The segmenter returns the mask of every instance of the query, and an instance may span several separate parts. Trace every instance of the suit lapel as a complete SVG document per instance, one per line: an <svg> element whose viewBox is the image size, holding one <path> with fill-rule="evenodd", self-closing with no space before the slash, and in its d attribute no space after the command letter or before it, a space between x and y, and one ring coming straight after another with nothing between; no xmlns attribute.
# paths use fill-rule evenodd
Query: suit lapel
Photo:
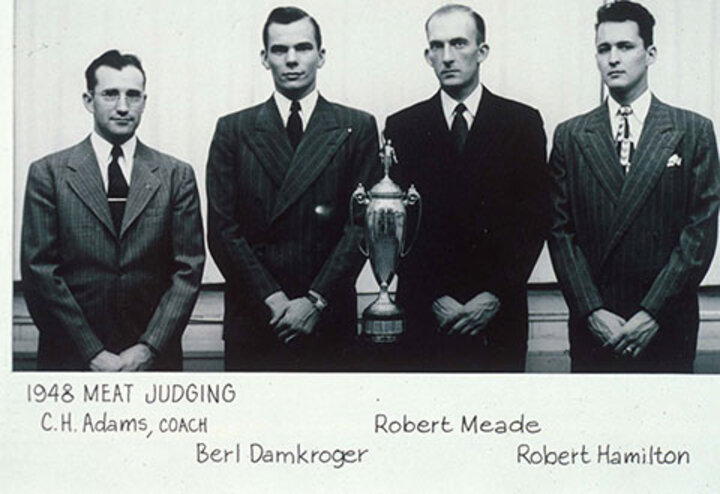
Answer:
<svg viewBox="0 0 720 494"><path fill-rule="evenodd" d="M613 137L606 103L589 114L584 131L578 135L588 159L586 161L599 182L610 196L613 202L617 202L623 185L624 178Z"/></svg>
<svg viewBox="0 0 720 494"><path fill-rule="evenodd" d="M271 97L259 110L255 123L254 134L246 141L275 185L279 188L282 184L293 156L293 149L273 98Z"/></svg>
<svg viewBox="0 0 720 494"><path fill-rule="evenodd" d="M681 136L681 132L674 129L666 106L653 97L637 148L628 174L624 182L611 227L612 235L604 251L603 262L630 226L642 205L653 190L666 166L666 162L675 148Z"/></svg>
<svg viewBox="0 0 720 494"><path fill-rule="evenodd" d="M278 218L290 205L296 201L321 173L328 164L340 146L348 137L352 131L352 128L340 127L333 106L320 96L300 142L292 158L289 169L284 177L271 218L271 222Z"/></svg>
<svg viewBox="0 0 720 494"><path fill-rule="evenodd" d="M475 115L472 126L469 131L468 137L463 151L463 155L472 157L472 163L482 162L481 158L491 150L500 145L502 137L501 131L503 127L502 120L503 115L497 109L497 97L486 88L483 88L483 93L478 107L475 111Z"/></svg>
<svg viewBox="0 0 720 494"><path fill-rule="evenodd" d="M437 158L434 162L446 170L445 164L455 162L452 158L450 150L452 150L453 146L443 111L439 90L434 97L430 100L429 115L425 122L427 126L426 133L430 144L425 149L430 149L435 153Z"/></svg>
<svg viewBox="0 0 720 494"><path fill-rule="evenodd" d="M148 148L138 141L135 153L128 196L119 237L122 237L129 227L143 211L152 197L157 191L160 185L160 181L154 172L158 167L158 163L153 162L150 157Z"/></svg>
<svg viewBox="0 0 720 494"><path fill-rule="evenodd" d="M503 117L497 109L497 97L486 88L483 88L483 94L478 107L474 111L475 116L466 141L463 156L472 157L472 162L477 162L499 143L502 127L499 120ZM435 163L446 171L448 166L457 167L460 163L459 157L454 149L449 128L443 112L440 91L428 101L428 117L417 125L423 124L427 126L425 134L430 143L426 148L436 154Z"/></svg>
<svg viewBox="0 0 720 494"><path fill-rule="evenodd" d="M96 156L89 137L77 146L67 166L74 171L68 175L68 184L78 197L108 230L112 235L116 235L115 228L112 221L106 193Z"/></svg>

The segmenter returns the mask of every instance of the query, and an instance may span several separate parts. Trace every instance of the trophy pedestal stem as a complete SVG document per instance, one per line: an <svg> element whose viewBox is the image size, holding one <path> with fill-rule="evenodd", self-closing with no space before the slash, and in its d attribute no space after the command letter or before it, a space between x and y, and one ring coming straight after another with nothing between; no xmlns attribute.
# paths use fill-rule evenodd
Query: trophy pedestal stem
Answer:
<svg viewBox="0 0 720 494"><path fill-rule="evenodd" d="M363 311L362 332L362 338L367 341L374 343L395 343L403 333L405 328L404 314L401 308L396 305L391 299L387 290L387 286L383 283L378 297L374 302Z"/></svg>

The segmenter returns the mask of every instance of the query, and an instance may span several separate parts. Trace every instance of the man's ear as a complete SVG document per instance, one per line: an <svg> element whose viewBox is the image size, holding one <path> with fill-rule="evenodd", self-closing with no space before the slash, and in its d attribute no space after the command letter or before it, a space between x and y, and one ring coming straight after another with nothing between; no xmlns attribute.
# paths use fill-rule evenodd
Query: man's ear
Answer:
<svg viewBox="0 0 720 494"><path fill-rule="evenodd" d="M478 48L478 55L477 59L478 63L479 64L485 61L489 55L490 48L488 44L483 42Z"/></svg>
<svg viewBox="0 0 720 494"><path fill-rule="evenodd" d="M262 49L260 53L261 61L262 64L265 69L269 70L270 68L269 64L267 60L267 53L265 49Z"/></svg>
<svg viewBox="0 0 720 494"><path fill-rule="evenodd" d="M657 49L655 45L652 45L646 49L646 66L649 66L653 64L657 59Z"/></svg>
<svg viewBox="0 0 720 494"><path fill-rule="evenodd" d="M91 113L94 113L93 100L93 96L90 92L86 92L82 94L83 103L87 111Z"/></svg>

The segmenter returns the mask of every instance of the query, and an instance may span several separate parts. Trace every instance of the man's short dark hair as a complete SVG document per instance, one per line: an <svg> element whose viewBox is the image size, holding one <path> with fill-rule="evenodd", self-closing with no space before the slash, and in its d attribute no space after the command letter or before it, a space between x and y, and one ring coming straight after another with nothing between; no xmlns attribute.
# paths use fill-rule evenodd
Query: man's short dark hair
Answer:
<svg viewBox="0 0 720 494"><path fill-rule="evenodd" d="M302 9L295 7L289 6L287 7L277 7L271 11L263 27L263 45L266 50L268 47L268 33L270 24L276 23L277 24L287 25L305 18L309 19L314 29L315 36L316 48L320 51L322 44L322 40L321 31L319 26L315 19Z"/></svg>
<svg viewBox="0 0 720 494"><path fill-rule="evenodd" d="M449 4L441 7L436 10L430 15L425 24L426 34L428 31L429 24L433 17L440 15L458 11L459 12L463 12L469 14L473 19L475 23L477 32L478 33L476 41L478 45L479 45L485 42L486 30L485 23L481 15L471 8L467 6L458 4Z"/></svg>
<svg viewBox="0 0 720 494"><path fill-rule="evenodd" d="M620 0L600 7L597 12L597 22L595 26L596 31L600 24L606 22L617 22L632 21L638 24L639 35L643 40L645 49L653 44L653 28L655 24L655 20L651 13L643 6L635 2L624 0Z"/></svg>
<svg viewBox="0 0 720 494"><path fill-rule="evenodd" d="M135 66L143 75L143 85L146 80L146 76L140 60L137 56L130 54L121 54L118 50L114 49L105 52L90 63L85 72L87 91L93 91L97 83L96 70L102 66L108 66L113 68L119 70L127 66Z"/></svg>

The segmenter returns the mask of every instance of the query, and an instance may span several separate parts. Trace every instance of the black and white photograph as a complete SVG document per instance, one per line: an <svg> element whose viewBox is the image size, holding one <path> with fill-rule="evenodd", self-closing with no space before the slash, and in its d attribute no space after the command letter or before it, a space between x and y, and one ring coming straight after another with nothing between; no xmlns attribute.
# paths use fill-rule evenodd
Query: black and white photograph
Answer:
<svg viewBox="0 0 720 494"><path fill-rule="evenodd" d="M290 488L297 492L718 492L715 455L720 438L720 261L716 255L720 185L717 130L720 120L720 5L717 0L474 0L466 2L361 0L114 2L32 0L7 6L3 34L6 183L7 278L5 358L1 480L15 492L198 492L271 492Z"/></svg>

